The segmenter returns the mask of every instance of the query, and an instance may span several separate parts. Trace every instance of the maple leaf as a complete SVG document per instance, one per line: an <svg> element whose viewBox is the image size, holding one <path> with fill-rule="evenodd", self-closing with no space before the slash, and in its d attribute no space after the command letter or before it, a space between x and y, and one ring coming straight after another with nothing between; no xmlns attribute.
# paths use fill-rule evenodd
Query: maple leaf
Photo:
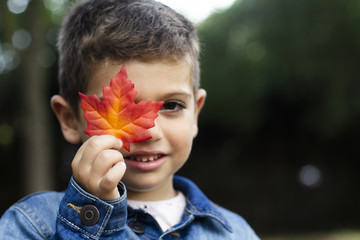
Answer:
<svg viewBox="0 0 360 240"><path fill-rule="evenodd" d="M96 95L88 96L79 92L82 101L81 103L81 107L84 111L84 117L87 122L87 127L84 132L90 136L107 134L112 135L122 140L124 149L130 152L130 143L143 141L151 139L151 136L144 131L155 126L154 122L159 110L163 104L163 102L154 102L150 100L146 102L142 101L136 104L135 99L137 92L132 82L128 78L125 66L124 64L119 73L110 81L110 85L103 87L103 97L101 101Z"/></svg>

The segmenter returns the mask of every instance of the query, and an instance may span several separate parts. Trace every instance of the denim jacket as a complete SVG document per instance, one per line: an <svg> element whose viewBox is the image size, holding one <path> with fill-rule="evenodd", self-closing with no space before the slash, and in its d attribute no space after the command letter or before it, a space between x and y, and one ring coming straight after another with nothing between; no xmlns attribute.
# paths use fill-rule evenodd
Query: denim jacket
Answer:
<svg viewBox="0 0 360 240"><path fill-rule="evenodd" d="M104 201L86 192L72 178L66 192L48 192L36 193L24 198L7 210L0 220L0 239L12 240L29 239L186 239L207 240L218 239L255 240L259 239L251 228L242 217L211 202L194 183L184 177L174 176L174 188L183 192L186 197L186 206L180 223L163 232L153 217L141 210L135 210L127 206L127 198L125 185L120 182L118 187L121 195L119 199L111 201Z"/></svg>

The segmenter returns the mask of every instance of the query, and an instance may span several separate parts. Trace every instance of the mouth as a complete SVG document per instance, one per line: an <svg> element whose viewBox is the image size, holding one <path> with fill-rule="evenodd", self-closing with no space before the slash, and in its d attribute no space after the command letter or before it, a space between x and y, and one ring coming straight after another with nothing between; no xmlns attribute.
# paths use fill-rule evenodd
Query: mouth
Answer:
<svg viewBox="0 0 360 240"><path fill-rule="evenodd" d="M157 160L163 157L165 155L161 154L141 154L137 155L134 155L126 157L125 156L125 160L128 160L140 162L152 162Z"/></svg>

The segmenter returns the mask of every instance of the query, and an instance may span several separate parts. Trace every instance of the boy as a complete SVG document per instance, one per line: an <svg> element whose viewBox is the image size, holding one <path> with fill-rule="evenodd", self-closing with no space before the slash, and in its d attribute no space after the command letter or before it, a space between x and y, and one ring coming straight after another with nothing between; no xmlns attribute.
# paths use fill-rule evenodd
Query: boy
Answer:
<svg viewBox="0 0 360 240"><path fill-rule="evenodd" d="M205 101L206 92L199 88L199 45L195 29L191 23L182 16L165 6L152 0L90 0L75 7L63 24L59 39L60 60L59 65L60 94L52 97L51 104L58 119L65 139L71 143L83 142L72 162L73 176L67 190L62 193L48 192L31 195L12 206L3 216L0 223L0 239L197 239L258 239L255 233L241 217L212 203L203 194L191 181L174 175L186 161L190 153L192 142L198 131L197 122L198 115ZM164 102L155 121L155 126L145 131L153 137L145 142L132 143L129 153L122 148L122 142L113 136L107 135L89 137L84 133L87 123L83 117L78 92L102 97L102 90L119 71L125 64L128 75L137 90L136 102L150 100Z"/></svg>

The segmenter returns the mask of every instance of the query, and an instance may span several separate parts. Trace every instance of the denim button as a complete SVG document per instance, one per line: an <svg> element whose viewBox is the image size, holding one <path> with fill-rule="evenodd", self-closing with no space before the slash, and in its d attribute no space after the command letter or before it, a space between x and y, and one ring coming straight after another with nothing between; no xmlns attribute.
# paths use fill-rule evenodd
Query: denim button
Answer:
<svg viewBox="0 0 360 240"><path fill-rule="evenodd" d="M144 233L145 231L145 227L141 222L135 221L130 221L128 224L128 225L135 233L140 234Z"/></svg>
<svg viewBox="0 0 360 240"><path fill-rule="evenodd" d="M79 214L80 220L84 225L91 226L95 225L98 221L100 216L99 211L94 205L86 205L84 206L83 206Z"/></svg>

